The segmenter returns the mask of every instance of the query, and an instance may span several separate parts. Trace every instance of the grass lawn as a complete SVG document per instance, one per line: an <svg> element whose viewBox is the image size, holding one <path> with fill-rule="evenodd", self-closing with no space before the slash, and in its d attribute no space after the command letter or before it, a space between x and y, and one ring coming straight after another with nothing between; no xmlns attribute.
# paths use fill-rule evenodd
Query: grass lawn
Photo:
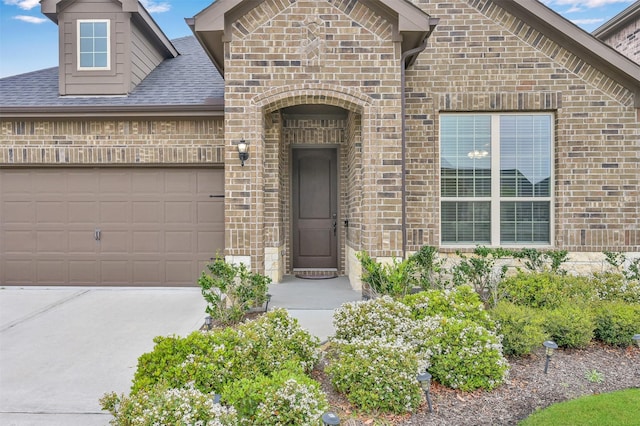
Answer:
<svg viewBox="0 0 640 426"><path fill-rule="evenodd" d="M552 425L556 426L567 425L595 426L620 425L640 425L640 389L629 389L621 391L584 397L553 405L546 409L535 413L520 423L519 426Z"/></svg>

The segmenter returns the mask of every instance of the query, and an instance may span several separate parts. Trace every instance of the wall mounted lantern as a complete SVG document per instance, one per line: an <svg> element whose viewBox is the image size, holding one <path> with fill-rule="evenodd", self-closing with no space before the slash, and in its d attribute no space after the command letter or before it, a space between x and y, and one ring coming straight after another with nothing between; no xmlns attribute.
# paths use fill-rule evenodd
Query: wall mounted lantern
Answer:
<svg viewBox="0 0 640 426"><path fill-rule="evenodd" d="M418 374L417 379L421 387L425 394L427 401L430 414L433 412L432 407L430 396L430 389L432 376L429 372L425 371L425 372Z"/></svg>
<svg viewBox="0 0 640 426"><path fill-rule="evenodd" d="M340 425L340 420L338 416L332 412L327 412L322 415L322 421L324 426L335 425Z"/></svg>
<svg viewBox="0 0 640 426"><path fill-rule="evenodd" d="M545 348L546 360L545 364L544 373L547 374L548 367L550 359L553 354L554 350L558 348L558 345L553 341L545 341L544 340L543 345Z"/></svg>
<svg viewBox="0 0 640 426"><path fill-rule="evenodd" d="M249 156L248 149L248 143L243 139L237 143L237 147L240 161L241 161L241 166L244 166L245 161L248 160Z"/></svg>

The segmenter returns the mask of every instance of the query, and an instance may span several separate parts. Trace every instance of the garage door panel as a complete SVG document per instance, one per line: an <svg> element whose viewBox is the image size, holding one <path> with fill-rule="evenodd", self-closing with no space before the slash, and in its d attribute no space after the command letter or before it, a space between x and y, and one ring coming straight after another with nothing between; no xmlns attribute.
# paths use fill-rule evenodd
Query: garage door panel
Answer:
<svg viewBox="0 0 640 426"><path fill-rule="evenodd" d="M194 266L192 260L185 260L183 261L167 261L165 264L165 279L168 284L181 286L188 285L192 285L196 283L199 275L193 273Z"/></svg>
<svg viewBox="0 0 640 426"><path fill-rule="evenodd" d="M163 192L164 184L164 172L158 171L159 172L149 171L149 172L136 176L132 181L132 192L135 194L145 195L143 194L160 196Z"/></svg>
<svg viewBox="0 0 640 426"><path fill-rule="evenodd" d="M198 211L197 219L198 223L203 224L203 223L212 224L219 224L224 225L224 203L218 202L212 202L209 201L205 202L197 202L197 213Z"/></svg>
<svg viewBox="0 0 640 426"><path fill-rule="evenodd" d="M100 262L101 281L103 285L127 286L131 282L130 271L130 262L126 260L104 260Z"/></svg>
<svg viewBox="0 0 640 426"><path fill-rule="evenodd" d="M58 173L54 171L45 171L47 172L35 174L33 178L33 189L36 194L41 194L46 196L50 196L64 194L67 190L67 175L63 173Z"/></svg>
<svg viewBox="0 0 640 426"><path fill-rule="evenodd" d="M131 222L129 207L130 202L122 201L102 201L100 204L100 214L99 223L104 224L127 224Z"/></svg>
<svg viewBox="0 0 640 426"><path fill-rule="evenodd" d="M98 217L98 203L95 201L68 201L68 222L75 225L84 224L95 224Z"/></svg>
<svg viewBox="0 0 640 426"><path fill-rule="evenodd" d="M38 283L42 285L59 285L67 282L67 278L66 263L61 261L61 259L54 260L42 260L37 262L36 270Z"/></svg>
<svg viewBox="0 0 640 426"><path fill-rule="evenodd" d="M9 226L16 224L29 224L34 222L35 218L35 213L32 202L28 201L7 201L2 204L2 208L1 215L4 225Z"/></svg>
<svg viewBox="0 0 640 426"><path fill-rule="evenodd" d="M35 261L27 260L18 260L6 259L4 262L4 267L1 269L4 276L4 282L9 285L19 285L23 284L28 285L36 281L35 270Z"/></svg>
<svg viewBox="0 0 640 426"><path fill-rule="evenodd" d="M67 236L68 236L67 232L60 230L40 230L36 232L36 247L38 252L42 254L53 253L66 253L68 250Z"/></svg>
<svg viewBox="0 0 640 426"><path fill-rule="evenodd" d="M88 253L96 252L97 247L96 246L97 243L95 239L95 231L92 227L91 229L79 230L73 230L68 232L68 251L69 255L85 254Z"/></svg>
<svg viewBox="0 0 640 426"><path fill-rule="evenodd" d="M9 230L4 232L3 247L7 255L30 255L36 252L36 241L33 236L35 234L30 230Z"/></svg>
<svg viewBox="0 0 640 426"><path fill-rule="evenodd" d="M36 220L38 224L55 224L60 225L67 222L67 203L60 201L41 201L36 203Z"/></svg>
<svg viewBox="0 0 640 426"><path fill-rule="evenodd" d="M168 223L175 223L188 224L193 222L192 207L192 203L188 201L182 202L165 202L165 221Z"/></svg>
<svg viewBox="0 0 640 426"><path fill-rule="evenodd" d="M163 282L163 266L160 261L148 260L134 260L132 263L133 281L142 285L147 285L156 286Z"/></svg>
<svg viewBox="0 0 640 426"><path fill-rule="evenodd" d="M158 254L162 252L162 247L161 242L162 238L161 231L133 231L133 249L134 253L143 253L147 254L150 253L154 253Z"/></svg>
<svg viewBox="0 0 640 426"><path fill-rule="evenodd" d="M32 191L31 178L31 172L25 171L19 171L15 170L10 173L5 173L0 181L0 187L2 194L16 196L30 195Z"/></svg>
<svg viewBox="0 0 640 426"><path fill-rule="evenodd" d="M131 233L127 231L118 231L107 229L102 229L99 249L102 254L117 254L124 255L131 251Z"/></svg>
<svg viewBox="0 0 640 426"><path fill-rule="evenodd" d="M165 194L171 196L180 195L193 192L193 181L194 175L192 172L175 170L165 179Z"/></svg>
<svg viewBox="0 0 640 426"><path fill-rule="evenodd" d="M162 204L157 201L132 201L133 222L137 224L149 223L155 225L162 223Z"/></svg>
<svg viewBox="0 0 640 426"><path fill-rule="evenodd" d="M90 196L95 197L98 193L98 182L100 174L100 169L88 169L90 170L75 169L70 175L69 179L67 179L67 193L72 194L76 197L83 197Z"/></svg>
<svg viewBox="0 0 640 426"><path fill-rule="evenodd" d="M197 285L197 279L211 257L223 252L224 236L224 200L208 197L224 194L224 171L220 169L73 168L46 169L0 169L0 284L37 285ZM96 230L100 230L100 238L96 240Z"/></svg>
<svg viewBox="0 0 640 426"><path fill-rule="evenodd" d="M110 170L110 173L101 173L99 183L99 194L115 194L120 195L124 193L130 193L131 189L131 173L128 171Z"/></svg>
<svg viewBox="0 0 640 426"><path fill-rule="evenodd" d="M87 260L69 260L69 284L74 285L94 285L99 282L98 269L98 265L96 260L91 259Z"/></svg>
<svg viewBox="0 0 640 426"><path fill-rule="evenodd" d="M164 239L165 251L169 254L193 253L193 232L187 231L169 231L165 232Z"/></svg>
<svg viewBox="0 0 640 426"><path fill-rule="evenodd" d="M224 248L220 243L220 241L224 241L224 230L220 231L204 232L199 232L197 237L198 239L198 248L197 246L198 253L211 254L210 258L211 257L215 257L216 253L221 251L221 255Z"/></svg>

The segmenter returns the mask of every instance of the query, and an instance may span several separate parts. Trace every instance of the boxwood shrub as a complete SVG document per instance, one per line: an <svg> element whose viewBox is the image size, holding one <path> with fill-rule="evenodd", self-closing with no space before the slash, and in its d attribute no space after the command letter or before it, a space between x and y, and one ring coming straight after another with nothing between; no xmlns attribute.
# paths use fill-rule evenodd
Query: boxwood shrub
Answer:
<svg viewBox="0 0 640 426"><path fill-rule="evenodd" d="M616 302L603 302L597 305L594 309L595 337L606 344L625 347L633 344L632 336L640 330L640 305L633 305L618 301Z"/></svg>
<svg viewBox="0 0 640 426"><path fill-rule="evenodd" d="M549 272L526 273L520 272L515 275L504 279L499 285L499 292L503 298L516 304L537 308L553 309L557 308L567 300L584 301L596 300L597 295L588 277L556 274Z"/></svg>
<svg viewBox="0 0 640 426"><path fill-rule="evenodd" d="M539 310L525 306L514 305L514 303L502 300L490 312L497 325L497 333L502 336L503 353L506 355L517 356L528 355L535 349L541 346L543 342L547 337L543 327L543 316Z"/></svg>
<svg viewBox="0 0 640 426"><path fill-rule="evenodd" d="M594 325L591 311L587 305L564 303L555 309L546 311L545 314L544 327L550 339L556 342L560 347L571 348L583 348L587 346L594 337Z"/></svg>

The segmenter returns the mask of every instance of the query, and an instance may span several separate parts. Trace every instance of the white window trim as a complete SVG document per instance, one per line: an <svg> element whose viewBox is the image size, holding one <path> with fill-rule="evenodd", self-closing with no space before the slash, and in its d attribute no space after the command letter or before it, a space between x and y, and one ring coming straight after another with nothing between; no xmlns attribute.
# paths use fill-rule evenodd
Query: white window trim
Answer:
<svg viewBox="0 0 640 426"><path fill-rule="evenodd" d="M491 150L498 154L491 157L491 197L442 197L441 192L441 183L438 182L439 208L441 212L443 201L458 201L462 202L477 201L489 201L491 205L491 244L473 243L454 243L442 241L442 220L439 214L438 221L441 248L472 249L480 245L491 247L524 248L532 247L539 248L554 248L555 234L555 157L555 115L550 112L498 112L492 113L476 112L454 113L441 113L439 121L439 147L438 156L439 160L438 167L441 167L442 144L441 119L444 115L453 116L486 115L491 116ZM550 197L509 197L504 200L521 201L546 201L550 202L549 243L501 243L500 230L500 202L504 201L500 194L500 132L493 129L500 129L500 117L511 115L517 116L530 115L540 115L549 116L551 121L550 150Z"/></svg>
<svg viewBox="0 0 640 426"><path fill-rule="evenodd" d="M111 21L107 19L83 19L77 21L77 28L76 47L77 53L76 57L77 63L77 70L82 71L100 71L111 70L111 36L110 25ZM81 52L80 45L81 33L80 28L82 23L106 23L107 29L107 65L104 67L81 67Z"/></svg>

